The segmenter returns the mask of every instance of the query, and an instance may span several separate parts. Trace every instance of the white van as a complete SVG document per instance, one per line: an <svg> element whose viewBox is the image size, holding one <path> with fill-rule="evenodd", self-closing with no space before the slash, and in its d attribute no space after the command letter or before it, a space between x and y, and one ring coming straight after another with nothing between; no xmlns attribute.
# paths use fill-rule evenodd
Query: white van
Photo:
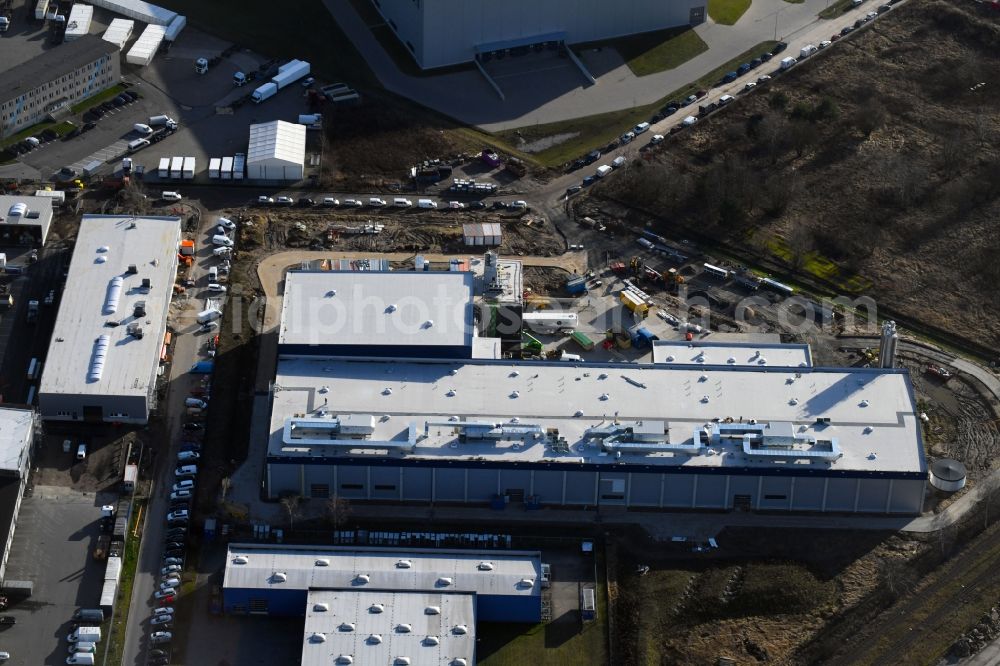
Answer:
<svg viewBox="0 0 1000 666"><path fill-rule="evenodd" d="M150 145L149 140L142 138L133 140L128 143L128 152L135 152Z"/></svg>
<svg viewBox="0 0 1000 666"><path fill-rule="evenodd" d="M606 165L602 165L597 168L595 175L599 178L602 178L611 173L613 167Z"/></svg>
<svg viewBox="0 0 1000 666"><path fill-rule="evenodd" d="M166 201L182 201L182 196L179 192L173 191L162 191L161 198Z"/></svg>
<svg viewBox="0 0 1000 666"><path fill-rule="evenodd" d="M439 206L436 202L430 199L418 199L418 207L424 209L435 209Z"/></svg>
<svg viewBox="0 0 1000 666"><path fill-rule="evenodd" d="M368 205L371 207L382 207L386 206L386 201L380 198L376 197L372 197L368 199Z"/></svg>
<svg viewBox="0 0 1000 666"><path fill-rule="evenodd" d="M234 245L232 239L225 235L221 234L217 234L212 237L212 244L218 246L230 248Z"/></svg>
<svg viewBox="0 0 1000 666"><path fill-rule="evenodd" d="M411 200L404 198L400 198L398 197L393 199L393 207L400 208L409 208L413 205Z"/></svg>
<svg viewBox="0 0 1000 666"><path fill-rule="evenodd" d="M213 266L209 268L208 274L208 278L210 283L214 283L218 282L218 267Z"/></svg>
<svg viewBox="0 0 1000 666"><path fill-rule="evenodd" d="M85 459L87 454L87 447L85 443L80 443L77 448L76 456L76 460L81 461Z"/></svg>
<svg viewBox="0 0 1000 666"><path fill-rule="evenodd" d="M650 127L650 123L646 122L641 122L634 127L632 131L635 135L639 135L647 131Z"/></svg>
<svg viewBox="0 0 1000 666"><path fill-rule="evenodd" d="M623 156L618 156L613 160L611 164L612 168L619 168L626 163L626 158Z"/></svg>
<svg viewBox="0 0 1000 666"><path fill-rule="evenodd" d="M801 49L800 54L800 59L806 58L817 52L818 48L812 44L808 44Z"/></svg>
<svg viewBox="0 0 1000 666"><path fill-rule="evenodd" d="M70 654L79 653L92 653L96 652L96 643L92 642L80 642L69 646L68 646L67 650Z"/></svg>
<svg viewBox="0 0 1000 666"><path fill-rule="evenodd" d="M175 472L175 476L180 477L197 475L197 465L183 465L176 468Z"/></svg>
<svg viewBox="0 0 1000 666"><path fill-rule="evenodd" d="M95 664L95 655L92 653L75 653L66 659L66 663L71 665L92 666Z"/></svg>

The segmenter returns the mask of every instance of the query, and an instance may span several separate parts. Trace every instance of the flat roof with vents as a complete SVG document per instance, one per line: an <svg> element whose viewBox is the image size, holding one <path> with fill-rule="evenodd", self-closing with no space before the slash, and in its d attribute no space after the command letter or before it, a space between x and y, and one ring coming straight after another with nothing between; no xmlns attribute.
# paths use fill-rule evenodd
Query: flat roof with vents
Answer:
<svg viewBox="0 0 1000 666"><path fill-rule="evenodd" d="M788 367L724 364L699 367L616 363L518 362L487 360L420 362L300 358L279 361L273 398L268 456L271 461L293 463L302 458L350 460L410 461L414 465L450 465L457 461L482 461L486 464L568 469L596 466L640 467L793 468L820 475L843 472L916 478L926 475L919 420L908 372L900 369ZM336 434L335 444L286 437L288 418L329 419L344 423L351 416L363 415L372 430Z"/></svg>
<svg viewBox="0 0 1000 666"><path fill-rule="evenodd" d="M35 425L34 413L31 409L0 408L0 472L20 474L24 467L24 459L27 455L29 446L32 442Z"/></svg>
<svg viewBox="0 0 1000 666"><path fill-rule="evenodd" d="M34 245L42 246L46 240L53 216L53 202L51 198L32 196L14 196L0 195L0 245L23 244L25 236L31 236Z"/></svg>
<svg viewBox="0 0 1000 666"><path fill-rule="evenodd" d="M540 595L540 553L536 551L424 549L411 549L301 546L233 543L229 545L223 584L225 588L304 590L316 588L402 590L449 593L456 592L503 596L536 597ZM275 573L284 574L284 580L275 579ZM537 583L529 587L522 580L530 580Z"/></svg>
<svg viewBox="0 0 1000 666"><path fill-rule="evenodd" d="M471 358L474 331L473 310L473 274L469 272L289 271L286 276L279 335L279 353L287 355L318 355Z"/></svg>
<svg viewBox="0 0 1000 666"><path fill-rule="evenodd" d="M175 276L181 227L179 217L140 217L85 215L82 220L51 340L39 390L39 410L44 419L83 420L83 410L99 397L104 405L102 421L143 422L148 416L129 409L125 418L111 418L116 411L111 404L115 398L147 398L153 393Z"/></svg>
<svg viewBox="0 0 1000 666"><path fill-rule="evenodd" d="M463 662L469 666L473 666L476 640L475 623L475 597L469 593L449 593L396 590L378 591L311 589L308 595L301 661L302 666L331 666L342 656L350 656L354 665L370 664L424 666L449 666Z"/></svg>
<svg viewBox="0 0 1000 666"><path fill-rule="evenodd" d="M779 367L792 368L812 366L812 359L809 345L776 343L657 340L653 342L653 362L658 364L702 366L721 365L757 367Z"/></svg>

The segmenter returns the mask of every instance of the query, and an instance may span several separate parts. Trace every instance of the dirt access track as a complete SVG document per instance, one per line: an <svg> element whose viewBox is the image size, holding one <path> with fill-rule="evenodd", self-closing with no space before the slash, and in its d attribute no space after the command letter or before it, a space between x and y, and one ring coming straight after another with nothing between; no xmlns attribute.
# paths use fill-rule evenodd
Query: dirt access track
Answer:
<svg viewBox="0 0 1000 666"><path fill-rule="evenodd" d="M934 1L901 5L732 103L636 159L624 175L596 183L590 195L609 207L628 206L635 227L649 222L668 238L692 238L733 258L768 268L789 281L830 293L874 296L887 314L917 325L929 325L992 350L1000 349L1000 261L1000 238L995 223L1000 214L1000 113L1000 15L983 3ZM831 22L830 32L839 32L842 22Z"/></svg>

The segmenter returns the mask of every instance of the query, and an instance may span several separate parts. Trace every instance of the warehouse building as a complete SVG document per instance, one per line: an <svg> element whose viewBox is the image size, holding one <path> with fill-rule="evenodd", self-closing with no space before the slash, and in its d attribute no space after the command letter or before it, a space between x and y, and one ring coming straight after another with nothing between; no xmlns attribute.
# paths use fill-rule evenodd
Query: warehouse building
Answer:
<svg viewBox="0 0 1000 666"><path fill-rule="evenodd" d="M279 332L279 354L283 356L368 356L388 358L472 358L475 328L473 318L474 275L470 272L306 271L290 271L286 274L283 304Z"/></svg>
<svg viewBox="0 0 1000 666"><path fill-rule="evenodd" d="M83 215L39 390L39 412L44 420L146 424L155 403L156 379L176 272L181 226L179 217L140 217Z"/></svg>
<svg viewBox="0 0 1000 666"><path fill-rule="evenodd" d="M705 20L706 0L622 0L618 2L599 0L508 0L504 2L480 0L372 0L397 37L421 68L428 69L470 62L482 54L543 44L578 44L686 25L697 25Z"/></svg>
<svg viewBox="0 0 1000 666"><path fill-rule="evenodd" d="M20 508L30 469L36 423L34 412L28 409L0 408L0 537L3 550L0 562L0 580L6 580L6 566Z"/></svg>
<svg viewBox="0 0 1000 666"><path fill-rule="evenodd" d="M237 615L301 616L306 614L311 590L332 590L385 593L385 601L378 601L387 608L390 593L418 593L424 601L437 601L426 595L440 594L472 595L474 619L491 622L539 622L541 618L541 554L535 551L424 549L362 548L256 544L229 544L223 583L224 612ZM362 609L371 607L355 598L347 603ZM345 611L330 604L334 613Z"/></svg>
<svg viewBox="0 0 1000 666"><path fill-rule="evenodd" d="M249 146L246 158L247 178L257 180L286 181L298 181L303 179L304 175L306 136L306 126L277 120L250 126Z"/></svg>
<svg viewBox="0 0 1000 666"><path fill-rule="evenodd" d="M301 666L322 666L347 661L345 657L358 664L407 664L411 666L473 666L475 662L476 630L475 625L475 595L470 593L391 591L311 590L308 596Z"/></svg>
<svg viewBox="0 0 1000 666"><path fill-rule="evenodd" d="M118 47L94 35L84 35L78 39L46 51L22 64L0 72L0 138L8 137L30 126L51 119L54 114L119 83L121 77Z"/></svg>
<svg viewBox="0 0 1000 666"><path fill-rule="evenodd" d="M35 196L11 196L1 195L0 200L0 246L22 246L41 247L45 243L53 216L53 202L51 198Z"/></svg>
<svg viewBox="0 0 1000 666"><path fill-rule="evenodd" d="M786 367L726 364L683 366L472 360L427 362L288 357L279 363L273 395L265 479L267 496L339 497L361 501L581 507L610 506L650 509L779 510L913 515L921 510L927 476L919 420L907 372L899 369Z"/></svg>

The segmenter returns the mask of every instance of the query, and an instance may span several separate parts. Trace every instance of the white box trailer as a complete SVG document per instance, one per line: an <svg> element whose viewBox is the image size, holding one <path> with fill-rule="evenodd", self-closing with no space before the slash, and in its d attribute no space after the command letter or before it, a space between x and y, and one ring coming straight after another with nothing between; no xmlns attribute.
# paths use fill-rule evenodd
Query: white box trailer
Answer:
<svg viewBox="0 0 1000 666"><path fill-rule="evenodd" d="M162 157L159 161L158 171L157 174L159 178L169 178L170 170L170 166L171 160L167 157Z"/></svg>
<svg viewBox="0 0 1000 666"><path fill-rule="evenodd" d="M221 160L221 164L220 175L222 179L231 180L233 177L233 165L234 157L223 157Z"/></svg>
<svg viewBox="0 0 1000 666"><path fill-rule="evenodd" d="M189 180L194 178L194 174L196 167L196 162L194 156L183 157L183 163L182 178Z"/></svg>
<svg viewBox="0 0 1000 666"><path fill-rule="evenodd" d="M578 325L578 316L575 312L537 312L523 313L522 318L523 324L533 331L543 334L552 334L565 329L576 329Z"/></svg>
<svg viewBox="0 0 1000 666"><path fill-rule="evenodd" d="M209 167L209 179L220 179L221 162L221 158L210 158Z"/></svg>
<svg viewBox="0 0 1000 666"><path fill-rule="evenodd" d="M38 1L35 7L35 20L42 21L46 20L48 9L50 4L49 0L38 0Z"/></svg>
<svg viewBox="0 0 1000 666"><path fill-rule="evenodd" d="M234 158L232 175L234 180L240 180L244 179L245 169L245 154L237 154Z"/></svg>
<svg viewBox="0 0 1000 666"><path fill-rule="evenodd" d="M173 156L171 159L169 177L174 179L182 177L183 167L183 157L179 156Z"/></svg>
<svg viewBox="0 0 1000 666"><path fill-rule="evenodd" d="M141 0L91 0L91 4L110 11L151 25L166 26L175 19L178 13Z"/></svg>
<svg viewBox="0 0 1000 666"><path fill-rule="evenodd" d="M186 25L186 17L182 15L177 15L166 28L164 38L167 41L174 42Z"/></svg>
<svg viewBox="0 0 1000 666"><path fill-rule="evenodd" d="M65 203L65 191L61 190L36 190L34 196L38 197L47 198L51 200L54 207L59 205Z"/></svg>
<svg viewBox="0 0 1000 666"><path fill-rule="evenodd" d="M165 28L159 25L148 25L127 54L126 61L130 64L141 66L146 66L152 61L160 46L164 38L165 32Z"/></svg>
<svg viewBox="0 0 1000 666"><path fill-rule="evenodd" d="M124 50L125 45L131 37L135 25L135 21L127 19L116 18L112 20L102 38L107 41L118 46L120 50Z"/></svg>
<svg viewBox="0 0 1000 666"><path fill-rule="evenodd" d="M309 74L311 69L310 63L306 61L294 60L280 67L278 74L273 77L270 81L276 84L278 90L280 90Z"/></svg>
<svg viewBox="0 0 1000 666"><path fill-rule="evenodd" d="M65 42L73 41L90 33L89 32L93 16L93 6L84 4L74 4L68 17L64 37Z"/></svg>

